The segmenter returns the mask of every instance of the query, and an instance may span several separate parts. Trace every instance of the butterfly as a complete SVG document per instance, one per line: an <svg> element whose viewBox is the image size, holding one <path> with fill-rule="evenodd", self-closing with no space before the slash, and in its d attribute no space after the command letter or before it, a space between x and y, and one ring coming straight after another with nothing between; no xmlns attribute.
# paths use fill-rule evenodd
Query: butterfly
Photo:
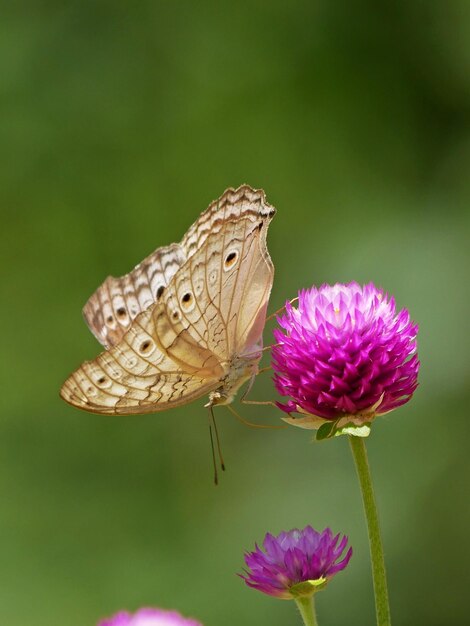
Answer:
<svg viewBox="0 0 470 626"><path fill-rule="evenodd" d="M276 211L266 200L264 191L243 185L236 189L229 188L201 214L179 243L159 248L122 278L108 277L83 307L85 321L105 350L94 360L85 362L65 381L60 392L63 399L77 408L100 414L135 414L152 413L187 404L203 396L208 396L207 407L231 403L238 389L257 374L262 352L262 334L266 319L266 311L273 282L274 268L266 246L267 229Z"/></svg>

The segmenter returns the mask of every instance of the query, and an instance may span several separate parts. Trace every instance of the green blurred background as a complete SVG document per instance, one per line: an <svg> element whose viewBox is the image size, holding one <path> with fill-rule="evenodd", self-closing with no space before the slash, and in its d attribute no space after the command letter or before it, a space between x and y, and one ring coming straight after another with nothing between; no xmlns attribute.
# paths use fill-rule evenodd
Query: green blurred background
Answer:
<svg viewBox="0 0 470 626"><path fill-rule="evenodd" d="M219 423L228 469L217 489L213 485L206 411L200 402L156 416L108 418L75 411L57 397L63 378L100 348L81 319L81 305L108 274L123 275L156 247L177 240L213 198L242 182L264 188L278 212L269 232L269 248L277 269L270 308L272 312L300 288L324 282L372 280L392 293L420 325L421 385L411 403L377 422L368 444L381 515L395 626L468 624L469 499L465 489L469 469L468 422L468 252L470 184L470 4L467 0L312 2L114 2L20 2L3 5L0 23L1 260L0 569L0 623L10 626L87 626L120 609L151 605L177 608L210 626L299 625L294 606L251 591L234 575L243 566L243 552L269 532L310 524L347 533L356 551L350 565L317 600L320 623L340 626L375 623L367 540L353 464L345 438L313 445L308 431L256 431L245 428L220 408ZM271 398L274 392L268 375L257 380L252 398ZM246 419L277 422L276 411L241 409Z"/></svg>

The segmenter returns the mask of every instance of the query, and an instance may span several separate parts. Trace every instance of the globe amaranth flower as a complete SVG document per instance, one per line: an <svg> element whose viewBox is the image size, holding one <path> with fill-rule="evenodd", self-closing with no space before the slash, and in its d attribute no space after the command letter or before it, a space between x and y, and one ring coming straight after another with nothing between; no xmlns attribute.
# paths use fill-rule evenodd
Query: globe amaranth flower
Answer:
<svg viewBox="0 0 470 626"><path fill-rule="evenodd" d="M418 326L411 321L409 312L405 309L396 314L395 301L371 283L363 286L353 282L348 284L323 285L299 292L298 308L286 303L285 314L278 319L279 327L274 332L277 344L273 349L273 363L275 386L281 395L290 397L287 403L277 405L287 413L299 412L303 416L284 420L306 428L319 428L328 421L335 421L339 427L348 424L359 426L370 423L374 417L388 412L406 403L416 389L419 366L416 341Z"/></svg>
<svg viewBox="0 0 470 626"><path fill-rule="evenodd" d="M283 599L296 599L301 596L311 596L316 591L324 587L333 576L347 566L352 554L352 548L341 558L349 540L344 535L340 540L340 534L334 536L329 528L317 533L310 525L302 530L295 529L287 532L282 532L277 536L266 534L263 544L264 551L256 545L254 551L245 554L245 561L248 569L241 576L249 586L270 595Z"/></svg>
<svg viewBox="0 0 470 626"><path fill-rule="evenodd" d="M133 614L123 611L118 613L112 617L103 620L99 622L98 626L202 626L200 623L192 619L185 618L178 613L179 612L152 608L142 608Z"/></svg>

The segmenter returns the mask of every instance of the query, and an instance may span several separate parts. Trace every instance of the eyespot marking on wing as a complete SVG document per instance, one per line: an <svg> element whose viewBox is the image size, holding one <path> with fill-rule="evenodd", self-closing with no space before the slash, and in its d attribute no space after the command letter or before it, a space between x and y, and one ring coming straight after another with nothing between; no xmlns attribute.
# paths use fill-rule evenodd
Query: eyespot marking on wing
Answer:
<svg viewBox="0 0 470 626"><path fill-rule="evenodd" d="M224 263L224 270L227 271L234 267L238 260L238 250L232 250L225 256Z"/></svg>
<svg viewBox="0 0 470 626"><path fill-rule="evenodd" d="M192 312L195 307L196 304L195 299L192 292L190 291L186 291L183 295L180 302L182 311L186 314Z"/></svg>
<svg viewBox="0 0 470 626"><path fill-rule="evenodd" d="M142 341L138 349L139 354L142 356L147 357L149 356L155 351L156 347L155 342L148 338Z"/></svg>

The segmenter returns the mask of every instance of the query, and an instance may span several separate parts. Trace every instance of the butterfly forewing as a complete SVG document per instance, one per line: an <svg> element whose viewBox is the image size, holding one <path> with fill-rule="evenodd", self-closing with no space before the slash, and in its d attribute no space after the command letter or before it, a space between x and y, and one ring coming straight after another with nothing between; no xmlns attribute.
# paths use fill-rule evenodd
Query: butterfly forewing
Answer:
<svg viewBox="0 0 470 626"><path fill-rule="evenodd" d="M252 353L258 348L262 348L262 334L266 319L266 312L273 281L274 269L269 255L265 254L267 224L263 224L262 229L258 228L259 236L247 254L250 259L249 269L246 281L242 282L243 290L240 296L235 325L233 332L237 353L242 354Z"/></svg>

